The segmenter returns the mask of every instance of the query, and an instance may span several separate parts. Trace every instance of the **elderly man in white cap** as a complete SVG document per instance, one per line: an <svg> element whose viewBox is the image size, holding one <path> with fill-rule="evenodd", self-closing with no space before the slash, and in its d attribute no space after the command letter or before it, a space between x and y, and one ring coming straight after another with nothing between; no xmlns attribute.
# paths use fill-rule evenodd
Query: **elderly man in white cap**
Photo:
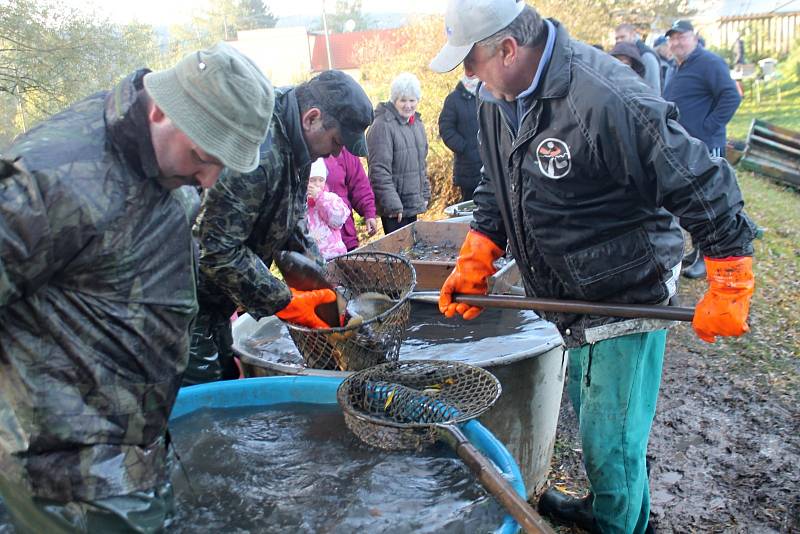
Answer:
<svg viewBox="0 0 800 534"><path fill-rule="evenodd" d="M454 293L485 293L496 260L509 245L520 269L526 293L531 296L665 306L676 290L684 241L677 221L708 254L709 290L695 310L694 329L703 340L713 342L716 336L740 335L748 330L746 319L754 286L752 266L754 227L743 211L743 201L732 169L723 159L711 158L702 143L688 136L678 123L674 106L658 97L630 69L607 54L572 39L556 20L543 20L533 8L515 0L450 0L445 18L448 42L430 66L437 71L450 71L463 62L465 73L483 80L479 93L479 141L485 176L473 195L477 210L455 268L442 287L439 308L447 316L477 317L481 310L453 300ZM553 518L593 531L640 533L650 529L648 479L645 456L659 388L668 325L657 321L545 312L544 316L557 325L569 350L569 394L578 414L585 464L592 491L585 499L571 499L552 488L539 499L540 510Z"/></svg>
<svg viewBox="0 0 800 534"><path fill-rule="evenodd" d="M167 423L189 353L189 327L197 310L195 282L196 263L190 228L200 201L192 185L213 186L224 166L242 173L255 169L275 101L271 85L252 62L224 43L191 54L172 68L161 72L135 71L109 92L95 94L31 129L15 141L0 164L0 491L18 533L160 532L172 508L167 457Z"/></svg>

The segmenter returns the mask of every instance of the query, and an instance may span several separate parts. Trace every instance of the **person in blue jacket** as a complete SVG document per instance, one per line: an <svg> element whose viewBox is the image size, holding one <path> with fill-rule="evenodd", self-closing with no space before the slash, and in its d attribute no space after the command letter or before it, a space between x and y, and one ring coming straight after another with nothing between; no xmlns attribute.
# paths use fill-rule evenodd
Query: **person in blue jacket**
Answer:
<svg viewBox="0 0 800 534"><path fill-rule="evenodd" d="M697 35L691 23L686 20L677 20L666 34L672 53L676 63L667 79L664 95L664 99L675 103L679 111L679 122L690 135L704 142L712 156L725 157L726 126L735 113L742 100L731 77L728 67L722 58L700 46Z"/></svg>
<svg viewBox="0 0 800 534"><path fill-rule="evenodd" d="M741 101L741 97L723 59L703 47L691 23L686 20L677 20L666 33L667 38L675 63L667 75L663 98L676 104L679 112L678 121L690 135L704 142L711 156L725 157L726 126L735 113ZM700 278L706 274L702 252L696 248L684 258L682 274L688 278Z"/></svg>

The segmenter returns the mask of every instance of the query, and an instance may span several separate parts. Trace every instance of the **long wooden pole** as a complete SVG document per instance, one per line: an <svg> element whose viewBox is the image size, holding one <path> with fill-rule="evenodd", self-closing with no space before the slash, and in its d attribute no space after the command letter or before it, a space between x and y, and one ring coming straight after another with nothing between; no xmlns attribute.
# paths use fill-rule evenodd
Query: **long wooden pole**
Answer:
<svg viewBox="0 0 800 534"><path fill-rule="evenodd" d="M587 301L551 299L500 295L477 295L455 294L453 301L479 307L528 310L632 318L647 318L691 322L694 317L694 308L670 306L611 303L602 303ZM438 302L439 292L412 293L412 300L434 303Z"/></svg>

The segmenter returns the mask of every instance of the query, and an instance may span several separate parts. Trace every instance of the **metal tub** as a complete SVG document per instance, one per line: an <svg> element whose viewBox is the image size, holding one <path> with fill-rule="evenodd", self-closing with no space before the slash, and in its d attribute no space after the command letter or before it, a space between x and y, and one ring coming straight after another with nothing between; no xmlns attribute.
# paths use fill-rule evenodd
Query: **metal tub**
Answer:
<svg viewBox="0 0 800 534"><path fill-rule="evenodd" d="M459 327L419 326L416 322L420 314L413 306L407 336L401 348L400 359L455 359L482 367L493 373L501 382L503 393L494 407L479 419L506 446L519 465L530 498L545 485L553 451L558 416L566 370L566 359L561 336L552 324L537 318L533 312L486 310L481 317L490 317L492 313L504 314L527 313L528 326L511 333L475 340L468 330L471 326L464 321ZM282 322L273 316L256 321L246 313L233 324L234 350L239 357L247 376L264 376L287 375L343 378L347 372L310 369L303 366L302 358L294 347ZM433 329L454 337L441 339L442 343L435 347L423 342ZM414 306L431 306L417 303ZM484 327L490 323L485 319Z"/></svg>

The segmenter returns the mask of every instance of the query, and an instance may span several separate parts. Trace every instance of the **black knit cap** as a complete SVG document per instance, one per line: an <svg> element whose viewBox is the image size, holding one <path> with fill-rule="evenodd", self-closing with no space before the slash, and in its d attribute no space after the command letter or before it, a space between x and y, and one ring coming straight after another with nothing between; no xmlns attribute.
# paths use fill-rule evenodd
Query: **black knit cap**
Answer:
<svg viewBox="0 0 800 534"><path fill-rule="evenodd" d="M628 57L631 61L631 67L639 76L643 77L645 73L645 68L641 59L641 55L635 44L627 42L618 42L609 53L611 55L615 57L622 56Z"/></svg>

